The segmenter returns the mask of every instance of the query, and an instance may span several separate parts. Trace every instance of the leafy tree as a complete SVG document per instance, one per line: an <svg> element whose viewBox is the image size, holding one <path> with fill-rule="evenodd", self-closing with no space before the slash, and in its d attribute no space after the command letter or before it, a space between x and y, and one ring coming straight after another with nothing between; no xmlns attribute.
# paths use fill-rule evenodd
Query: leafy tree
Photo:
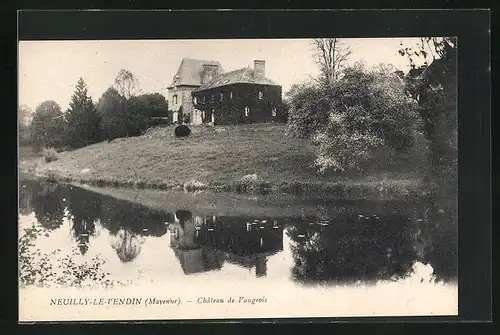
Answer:
<svg viewBox="0 0 500 335"><path fill-rule="evenodd" d="M100 141L101 137L100 115L99 116L92 100L88 95L88 90L84 81L81 77L77 82L75 92L71 98L70 107L67 112L67 119L68 123L67 134L67 142L70 147L77 148L92 144Z"/></svg>
<svg viewBox="0 0 500 335"><path fill-rule="evenodd" d="M128 107L127 110L127 120L128 134L131 136L138 135L154 124L151 120L152 117L166 117L168 112L168 105L164 96L158 93L146 94L130 98L127 102Z"/></svg>
<svg viewBox="0 0 500 335"><path fill-rule="evenodd" d="M25 128L29 125L31 116L32 118L33 111L31 107L25 104L21 104L18 109L18 119L20 126L20 127Z"/></svg>
<svg viewBox="0 0 500 335"><path fill-rule="evenodd" d="M42 102L36 109L30 128L31 140L34 149L38 151L45 147L51 147L58 148L63 146L64 140L64 134L66 127L66 121L59 105L55 102L51 100Z"/></svg>
<svg viewBox="0 0 500 335"><path fill-rule="evenodd" d="M18 118L19 128L18 126L19 134L19 144L24 145L29 144L30 140L30 126L31 120L33 113L32 108L24 104L21 104L18 109Z"/></svg>
<svg viewBox="0 0 500 335"><path fill-rule="evenodd" d="M109 87L103 94L99 100L97 106L97 110L101 120L101 128L103 137L108 140L127 136L127 122L126 107L127 101L115 88Z"/></svg>
<svg viewBox="0 0 500 335"><path fill-rule="evenodd" d="M128 99L133 96L137 94L140 90L138 79L129 71L125 69L120 70L115 79L115 87L121 95Z"/></svg>
<svg viewBox="0 0 500 335"><path fill-rule="evenodd" d="M424 124L424 134L429 143L429 160L433 171L447 175L456 174L457 154L457 44L455 38L427 38L422 38L416 48L400 46L399 55L407 57L412 69L405 79L407 92L419 105L418 112ZM423 64L417 65L418 60Z"/></svg>

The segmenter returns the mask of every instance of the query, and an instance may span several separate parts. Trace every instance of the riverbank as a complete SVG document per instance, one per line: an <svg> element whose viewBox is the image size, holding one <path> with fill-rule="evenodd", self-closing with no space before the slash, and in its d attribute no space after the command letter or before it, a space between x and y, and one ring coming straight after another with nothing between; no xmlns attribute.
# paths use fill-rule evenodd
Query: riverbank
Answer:
<svg viewBox="0 0 500 335"><path fill-rule="evenodd" d="M19 161L20 172L24 177L50 179L55 181L85 184L98 187L123 187L143 189L200 191L211 190L217 192L255 193L262 194L272 193L297 195L326 194L330 197L354 199L393 199L422 195L429 192L417 169L408 169L403 172L376 172L354 175L346 175L335 173L319 174L314 165L314 149L308 141L287 137L285 125L243 125L228 127L192 127L192 134L183 140L173 136L173 127L155 128L141 136L100 143L76 150L59 153L58 160L48 163L42 158L33 158Z"/></svg>

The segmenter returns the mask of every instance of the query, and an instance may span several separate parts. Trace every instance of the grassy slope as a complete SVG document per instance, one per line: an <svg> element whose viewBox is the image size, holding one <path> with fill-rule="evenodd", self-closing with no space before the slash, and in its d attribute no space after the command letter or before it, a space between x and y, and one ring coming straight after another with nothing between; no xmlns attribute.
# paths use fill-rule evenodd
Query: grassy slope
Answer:
<svg viewBox="0 0 500 335"><path fill-rule="evenodd" d="M193 180L208 184L218 183L222 184L238 181L245 175L256 173L261 180L274 185L280 184L303 183L321 185L332 183L374 185L387 180L396 181L400 185L410 185L418 183L418 175L406 172L397 174L379 173L357 176L322 175L317 173L313 165L314 157L313 149L308 141L289 137L285 133L285 125L243 125L230 127L192 127L193 132L188 138L178 139L173 134L173 127L155 129L140 137L127 138L96 144L80 149L61 153L58 161L47 163L39 160L37 172L44 176L50 171L57 176L77 181L90 181L101 180L104 184L143 183L147 186L156 185L170 186L183 185L186 181ZM226 131L216 131L222 128Z"/></svg>

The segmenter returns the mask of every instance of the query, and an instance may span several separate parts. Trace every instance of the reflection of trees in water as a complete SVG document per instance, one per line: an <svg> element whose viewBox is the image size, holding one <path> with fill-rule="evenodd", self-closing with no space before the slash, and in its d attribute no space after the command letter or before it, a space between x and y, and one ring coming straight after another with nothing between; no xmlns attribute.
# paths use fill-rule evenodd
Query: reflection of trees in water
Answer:
<svg viewBox="0 0 500 335"><path fill-rule="evenodd" d="M47 230L54 230L62 226L65 213L65 203L64 203L66 195L65 189L57 184L44 182L46 183L34 183L32 190L32 201L36 218L39 223Z"/></svg>
<svg viewBox="0 0 500 335"><path fill-rule="evenodd" d="M124 262L128 262L133 260L139 255L144 236L163 236L167 230L165 223L169 216L168 213L153 210L131 203L122 201L109 197L101 197L101 224L107 229L113 237L112 242L112 246L116 251L119 258Z"/></svg>
<svg viewBox="0 0 500 335"><path fill-rule="evenodd" d="M34 211L32 197L33 199L33 186L34 182L30 181L23 181L19 183L19 214L24 215L28 215Z"/></svg>
<svg viewBox="0 0 500 335"><path fill-rule="evenodd" d="M113 234L116 234L121 228L125 228L136 234L143 236L154 236L158 237L162 236L168 231L165 223L171 215L165 212L151 209L129 202L123 201L109 197L101 196L101 224Z"/></svg>
<svg viewBox="0 0 500 335"><path fill-rule="evenodd" d="M119 258L123 262L129 262L135 259L139 254L141 250L141 246L143 242L142 236L139 235L126 228L120 228L113 236L112 242L112 246L116 251Z"/></svg>
<svg viewBox="0 0 500 335"><path fill-rule="evenodd" d="M405 216L394 215L385 217L377 216L360 216L353 212L346 212L343 217L338 217L324 225L317 221L310 222L301 221L294 224L287 232L292 241L291 248L295 263L292 269L292 274L296 279L304 281L326 280L343 281L370 280L397 278L407 275L411 269L416 257L413 247L413 241L410 222Z"/></svg>
<svg viewBox="0 0 500 335"><path fill-rule="evenodd" d="M100 222L103 227L109 230L110 234L123 241L123 247L120 252L124 259L128 259L133 253L134 236L163 236L167 230L165 222L170 220L173 215L159 210L154 210L129 202L102 195L76 187L52 183L27 182L20 183L20 213L29 214L31 204L37 220L46 229L54 230L61 226L67 209L71 223L72 233L82 254L86 253L89 248L90 237L96 233L96 223Z"/></svg>
<svg viewBox="0 0 500 335"><path fill-rule="evenodd" d="M326 280L344 281L394 279L410 275L414 262L419 261L432 266L437 280L442 279L447 280L456 278L457 256L456 213L453 206L447 206L434 200L424 199L419 203L411 205L388 203L371 211L385 214L374 214L364 215L356 211L358 207L347 207L323 225L318 220L302 218L297 220L287 232L292 241L291 248L295 263L292 272L295 278L305 281Z"/></svg>
<svg viewBox="0 0 500 335"><path fill-rule="evenodd" d="M95 234L95 223L99 220L101 207L100 198L97 194L88 192L78 188L70 187L70 191L68 192L67 209L72 218L72 229L73 235L78 245L81 254L83 255L89 250L90 237Z"/></svg>
<svg viewBox="0 0 500 335"><path fill-rule="evenodd" d="M434 275L437 280L453 280L457 278L458 258L458 249L457 210L456 203L453 198L449 199L444 199L429 199L421 204L420 213L423 221L419 228L417 236L417 244L423 263L428 263L434 268Z"/></svg>

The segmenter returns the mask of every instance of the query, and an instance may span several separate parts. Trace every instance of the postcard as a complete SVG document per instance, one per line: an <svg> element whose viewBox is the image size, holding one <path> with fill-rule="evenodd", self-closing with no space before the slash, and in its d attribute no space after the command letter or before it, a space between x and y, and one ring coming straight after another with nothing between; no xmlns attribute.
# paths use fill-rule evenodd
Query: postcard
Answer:
<svg viewBox="0 0 500 335"><path fill-rule="evenodd" d="M407 316L458 315L457 243L457 40L454 36L365 38L330 38L261 39L69 40L19 41L19 321L190 320L319 317Z"/></svg>

